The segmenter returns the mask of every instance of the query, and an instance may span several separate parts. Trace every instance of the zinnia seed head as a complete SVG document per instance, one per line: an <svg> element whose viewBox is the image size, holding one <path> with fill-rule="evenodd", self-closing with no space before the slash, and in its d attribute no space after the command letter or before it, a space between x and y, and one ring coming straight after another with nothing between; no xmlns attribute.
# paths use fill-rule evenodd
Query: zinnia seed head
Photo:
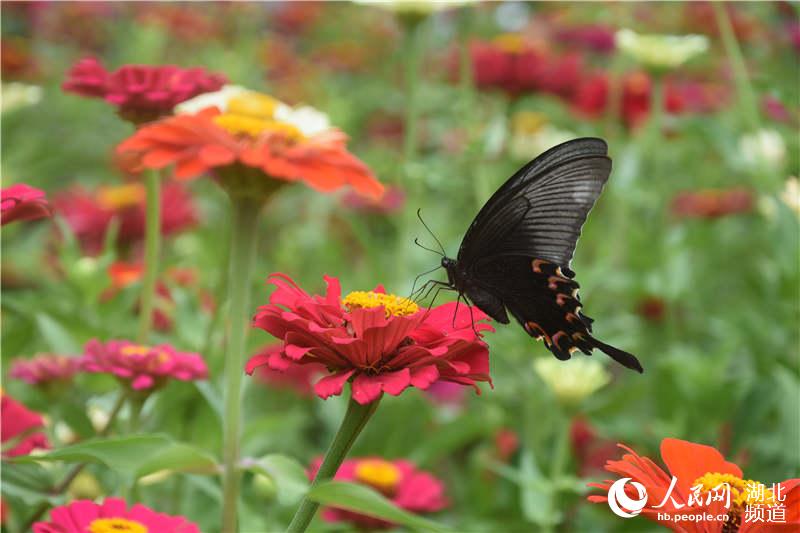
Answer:
<svg viewBox="0 0 800 533"><path fill-rule="evenodd" d="M734 475L715 472L708 472L693 482L691 486L701 485L700 493L703 494L726 487L730 488L731 503L734 508L738 507L740 508L749 505L766 505L773 500L772 490L764 488L764 491L748 490L748 487L763 487L763 484L757 481L742 479Z"/></svg>
<svg viewBox="0 0 800 533"><path fill-rule="evenodd" d="M88 529L90 533L148 533L148 528L144 525L138 522L121 518L98 518L91 522Z"/></svg>
<svg viewBox="0 0 800 533"><path fill-rule="evenodd" d="M358 463L355 469L355 478L361 482L374 487L384 494L390 494L394 492L401 479L401 473L400 469L390 462L379 459L364 459Z"/></svg>
<svg viewBox="0 0 800 533"><path fill-rule="evenodd" d="M362 308L367 309L381 306L384 307L387 319L391 316L404 316L411 315L419 311L419 306L409 299L391 294L380 293L372 291L355 291L348 294L342 301L342 305L351 310L358 308Z"/></svg>
<svg viewBox="0 0 800 533"><path fill-rule="evenodd" d="M99 205L110 210L117 210L129 207L133 207L143 203L145 199L145 189L141 184L137 183L127 184L128 185L102 187L98 190L96 199Z"/></svg>

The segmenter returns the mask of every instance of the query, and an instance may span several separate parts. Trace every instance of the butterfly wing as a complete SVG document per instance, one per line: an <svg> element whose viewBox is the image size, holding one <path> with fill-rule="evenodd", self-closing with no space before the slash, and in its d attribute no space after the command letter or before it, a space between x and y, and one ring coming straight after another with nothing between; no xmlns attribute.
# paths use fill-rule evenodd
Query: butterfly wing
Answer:
<svg viewBox="0 0 800 533"><path fill-rule="evenodd" d="M477 259L497 255L520 253L552 261L565 267L569 266L581 228L610 174L611 162L607 155L607 145L602 139L584 138L567 142L550 149L520 169L491 197L480 211L467 231L459 249L458 262L463 265L473 264Z"/></svg>
<svg viewBox="0 0 800 533"><path fill-rule="evenodd" d="M466 293L469 298L473 292L485 295L490 294L507 308L529 335L544 342L546 346L558 359L567 360L576 349L590 356L596 347L627 368L642 372L642 366L634 355L599 341L592 334L592 319L582 313L582 306L578 293L579 286L571 273L566 273L555 263L540 259L533 259L523 256L506 256L479 261L474 270L477 285ZM482 302L472 301L479 306Z"/></svg>

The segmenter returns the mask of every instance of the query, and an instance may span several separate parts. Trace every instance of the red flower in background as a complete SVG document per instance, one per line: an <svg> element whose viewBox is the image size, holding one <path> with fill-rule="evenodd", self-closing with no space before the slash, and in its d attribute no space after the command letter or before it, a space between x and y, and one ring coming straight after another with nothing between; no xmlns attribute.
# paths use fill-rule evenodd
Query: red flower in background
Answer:
<svg viewBox="0 0 800 533"><path fill-rule="evenodd" d="M0 391L0 440L2 440L4 450L2 454L5 458L28 454L35 449L46 449L50 447L47 437L43 432L37 430L44 427L44 422L41 415L28 409L22 404Z"/></svg>
<svg viewBox="0 0 800 533"><path fill-rule="evenodd" d="M53 354L40 354L31 358L25 359L17 359L12 362L9 377L21 380L31 385L47 385L54 382L69 382L78 371L80 366L78 357Z"/></svg>
<svg viewBox="0 0 800 533"><path fill-rule="evenodd" d="M0 203L1 207L0 214L1 224L4 225L19 220L34 220L52 215L52 209L46 199L44 191L29 186L21 183L0 190Z"/></svg>
<svg viewBox="0 0 800 533"><path fill-rule="evenodd" d="M640 512L643 516L679 533L732 533L796 531L800 523L800 479L789 479L773 486L743 479L742 470L736 465L726 461L720 452L712 447L668 437L661 442L661 457L669 470L668 474L648 458L640 456L625 446L619 446L628 452L620 461L607 461L606 470L644 485L647 496L647 506ZM776 504L779 498L785 498L785 523L748 522L752 507ZM726 483L730 494L730 506L726 506L724 501L709 501L708 494L721 485ZM613 480L607 480L603 483L590 483L589 486L603 490L606 494L589 496L589 501L596 503L608 502L607 495ZM632 485L626 484L626 494L634 500L639 499ZM708 515L728 514L727 521L705 519ZM697 520L681 520L679 515L691 515ZM676 480L674 488L670 491L673 475ZM662 508L653 507L665 502Z"/></svg>
<svg viewBox="0 0 800 533"><path fill-rule="evenodd" d="M200 533L199 527L182 516L173 516L156 512L141 504L134 504L129 510L127 504L123 499L108 497L101 503L96 503L89 500L79 500L51 509L49 522L38 522L33 525L33 533L183 533Z"/></svg>
<svg viewBox="0 0 800 533"><path fill-rule="evenodd" d="M209 72L201 68L184 69L171 65L158 66L144 65L125 65L112 72L107 71L97 59L90 57L78 61L68 72L66 81L62 85L62 90L93 98L101 98L118 108L121 117L136 123L146 122L171 113L176 105L200 94L215 91L221 88L227 80L223 75Z"/></svg>
<svg viewBox="0 0 800 533"><path fill-rule="evenodd" d="M473 42L470 46L473 71L476 85L481 88L499 88L513 95L517 95L524 92L542 92L565 96L571 95L578 84L584 69L583 59L580 54L572 52L560 55L550 50L541 50L526 43L521 35L501 35L492 42Z"/></svg>
<svg viewBox="0 0 800 533"><path fill-rule="evenodd" d="M337 278L325 277L328 288L325 296L310 296L284 274L272 274L268 281L276 287L270 297L270 304L260 308L254 319L253 325L284 341L282 348L278 353L261 354L250 359L245 370L249 373L263 364L278 370L287 370L292 364L322 363L329 373L315 384L314 391L323 399L340 394L346 382L352 378L352 396L359 404L366 404L380 397L385 392L396 396L410 386L425 389L438 380L449 381L478 388L475 381L489 381L488 349L485 343L475 337L471 317L475 319L475 330L480 331L493 329L482 320L487 318L478 308L460 307L458 315L454 317L456 303L450 303L429 310L421 309L409 300L384 293L382 286L371 292L353 292L343 299Z"/></svg>
<svg viewBox="0 0 800 533"><path fill-rule="evenodd" d="M571 26L556 30L555 35L555 39L564 44L578 47L602 54L609 54L615 51L615 29L609 26L598 24L589 24L587 25Z"/></svg>
<svg viewBox="0 0 800 533"><path fill-rule="evenodd" d="M304 397L311 397L314 393L313 383L321 376L328 372L323 364L311 363L291 365L284 370L278 370L271 368L267 365L262 365L255 369L254 374L257 380L271 387L292 390ZM267 360L271 357L278 357L282 349L280 344L272 344L264 347L250 359L256 361Z"/></svg>
<svg viewBox="0 0 800 533"><path fill-rule="evenodd" d="M124 185L101 187L91 193L79 187L60 193L54 200L55 207L65 219L87 253L97 253L101 251L109 226L115 218L120 222L116 243L125 246L138 243L144 239L146 213L144 186L138 183L129 183ZM161 231L165 236L180 232L195 226L197 222L196 208L188 190L180 183L168 182L162 186L161 201Z"/></svg>
<svg viewBox="0 0 800 533"><path fill-rule="evenodd" d="M118 147L121 152L133 152L139 155L143 167L157 169L175 165L175 178L190 179L212 170L222 179L230 175L241 177L245 173L258 172L264 177L263 185L272 187L279 184L269 180L301 181L318 190L328 192L350 184L360 194L379 198L384 189L366 166L346 149L347 137L340 130L330 127L327 116L309 107L292 108L266 95L250 91L233 89L231 93L198 113L174 116L143 127Z"/></svg>
<svg viewBox="0 0 800 533"><path fill-rule="evenodd" d="M396 186L388 186L382 196L378 199L371 198L360 195L353 191L347 191L342 197L342 203L344 207L366 214L387 215L400 211L405 203L406 195L402 189Z"/></svg>
<svg viewBox="0 0 800 533"><path fill-rule="evenodd" d="M583 416L574 418L570 427L570 438L573 455L575 456L578 467L578 474L583 477L595 475L603 470L606 463L616 455L618 449L616 444L612 441L599 437L595 428Z"/></svg>
<svg viewBox="0 0 800 533"><path fill-rule="evenodd" d="M161 387L170 379L185 381L203 380L208 377L207 367L201 356L195 353L179 352L169 345L165 344L149 347L122 340L114 340L104 343L94 338L86 344L81 361L81 368L86 372L112 374L135 390L146 390Z"/></svg>
<svg viewBox="0 0 800 533"><path fill-rule="evenodd" d="M417 469L413 463L403 460L390 461L377 457L366 457L345 460L334 477L335 480L357 482L368 486L380 492L397 506L407 511L418 514L435 512L445 508L449 504L444 494L444 484L430 473ZM332 508L324 508L321 515L324 520L331 522L349 522L360 528L383 529L393 527L392 523L342 509ZM317 458L311 466L309 473L311 480L315 477L322 460Z"/></svg>
<svg viewBox="0 0 800 533"><path fill-rule="evenodd" d="M733 214L749 213L753 210L755 203L755 197L752 191L743 187L738 187L729 189L711 189L696 191L688 191L679 193L673 198L670 208L673 214L679 218L698 218L711 219Z"/></svg>
<svg viewBox="0 0 800 533"><path fill-rule="evenodd" d="M496 456L499 461L507 464L519 448L520 441L519 436L516 431L508 428L501 428L494 434L494 447Z"/></svg>

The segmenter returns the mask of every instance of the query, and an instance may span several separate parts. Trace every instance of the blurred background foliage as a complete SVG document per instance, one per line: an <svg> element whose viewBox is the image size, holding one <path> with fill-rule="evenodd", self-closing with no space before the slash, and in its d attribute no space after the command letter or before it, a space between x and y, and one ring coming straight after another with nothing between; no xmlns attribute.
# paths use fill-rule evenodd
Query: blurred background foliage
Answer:
<svg viewBox="0 0 800 533"><path fill-rule="evenodd" d="M87 189L124 182L112 149L132 132L104 103L64 93L59 87L70 64L92 54L111 69L126 63L171 63L223 72L235 83L322 109L351 137L350 149L398 192L388 204L367 207L344 195L322 196L300 186L285 187L269 203L262 218L257 273L287 272L303 286L322 288L323 273L340 277L345 292L385 284L389 292L408 293L413 276L438 264L439 257L413 245L414 236L433 244L414 215L417 207L452 257L478 208L517 168L548 147L573 136L600 136L607 140L615 171L584 229L573 264L598 337L638 355L646 370L641 376L607 364L611 383L577 404L563 404L534 371L533 361L552 356L513 325L489 335L494 386L444 402L415 390L384 402L351 454L409 458L444 480L452 506L435 518L461 531L531 531L558 527L564 531L637 531L653 525L617 519L603 506L586 503L586 481L605 477L599 469L605 459L619 455L609 443L621 442L654 457L664 436L711 444L742 465L747 477L770 482L798 476L800 435L798 193L787 179L798 174L798 27L796 6L781 2L738 3L725 6L749 75L750 109L735 76L711 5L704 3L481 3L417 18L352 3L2 3L3 76L2 169L4 185L22 180L55 196L77 183ZM79 353L86 340L133 337L136 283L105 299L111 263L128 258L110 243L97 255L87 255L56 215L56 219L12 226L3 230L3 372L11 358L43 352ZM170 282L169 327L158 333L164 341L205 356L213 378L206 384L173 383L145 406L146 427L216 453L220 445L220 401L228 226L227 199L209 179L190 183L200 224L166 241L163 265L191 270L191 283ZM243 451L249 457L282 452L305 464L322 453L344 411L342 399L323 400L248 378ZM648 121L647 91L639 115L631 114L620 89L632 73L652 84L645 70L602 39L625 26L644 33L706 33L710 51L667 76L667 83L685 87L655 127ZM80 386L56 405L38 391L6 378L5 391L49 416L52 443L61 443L58 420L80 436L87 428L83 405L109 410L115 388L111 379L81 376ZM218 512L219 486L207 476L180 474L141 485L139 498L162 511L182 513L212 531ZM490 78L496 63L481 60L482 46L532 47L566 85L555 90L470 83ZM293 510L270 483L247 476L242 531L270 531L283 527ZM408 153L408 62L417 46L422 67L413 86L417 108L416 149ZM590 80L606 79L620 103L592 107ZM40 87L25 103L10 104L14 82ZM107 469L89 469L106 494L119 482ZM743 138L759 130L775 134L754 150ZM267 303L268 291L261 280L252 287L254 303ZM271 341L262 331L250 334L251 353ZM574 37L582 27L598 32L595 40ZM4 494L13 507L28 504L18 495ZM573 55L580 60L577 69L561 64ZM317 522L320 531L346 527ZM214 305L202 306L201 293Z"/></svg>

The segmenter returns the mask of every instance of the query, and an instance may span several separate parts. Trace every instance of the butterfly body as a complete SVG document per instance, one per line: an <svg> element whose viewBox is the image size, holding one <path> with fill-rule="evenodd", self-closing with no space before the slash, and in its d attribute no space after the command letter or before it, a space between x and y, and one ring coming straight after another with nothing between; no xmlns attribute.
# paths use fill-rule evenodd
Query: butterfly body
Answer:
<svg viewBox="0 0 800 533"><path fill-rule="evenodd" d="M585 138L567 142L552 148L526 165L510 178L486 203L466 232L456 259L444 257L441 263L448 275L447 284L499 323L508 324L510 313L530 336L542 341L557 358L566 360L578 349L589 356L596 347L624 366L641 372L642 368L635 356L601 342L592 336L592 319L583 314L575 274L569 266L581 228L610 174L611 161L607 156L607 146L601 139Z"/></svg>

